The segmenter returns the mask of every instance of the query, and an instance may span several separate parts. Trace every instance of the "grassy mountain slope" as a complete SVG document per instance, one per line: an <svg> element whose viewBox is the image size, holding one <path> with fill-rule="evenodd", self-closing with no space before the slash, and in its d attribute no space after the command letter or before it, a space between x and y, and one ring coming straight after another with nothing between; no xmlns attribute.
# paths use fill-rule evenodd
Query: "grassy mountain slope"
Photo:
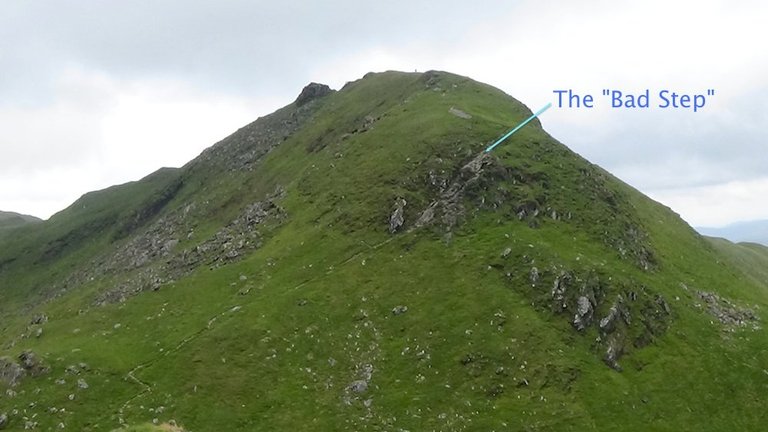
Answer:
<svg viewBox="0 0 768 432"><path fill-rule="evenodd" d="M707 237L707 239L714 247L727 261L731 265L739 268L751 277L756 283L768 288L768 247L754 243L733 243L725 239Z"/></svg>
<svg viewBox="0 0 768 432"><path fill-rule="evenodd" d="M676 215L567 149L533 122L489 155L481 153L485 146L531 113L526 107L497 89L446 72L410 73L371 74L332 93L316 87L294 103L243 128L179 170L163 171L139 182L90 195L36 229L0 244L0 292L3 296L2 351L12 359L28 349L40 356L47 373L25 378L0 400L0 413L9 412L9 430L20 430L30 421L41 430L111 430L122 425L175 420L192 431L241 430L758 430L762 429L768 338L761 327L768 298L764 285L727 259L721 249L699 236Z"/></svg>

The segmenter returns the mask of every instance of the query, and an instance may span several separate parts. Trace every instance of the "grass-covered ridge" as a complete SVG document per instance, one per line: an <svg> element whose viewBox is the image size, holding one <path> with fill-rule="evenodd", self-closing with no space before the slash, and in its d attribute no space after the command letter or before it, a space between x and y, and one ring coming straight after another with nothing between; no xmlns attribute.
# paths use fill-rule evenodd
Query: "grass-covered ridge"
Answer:
<svg viewBox="0 0 768 432"><path fill-rule="evenodd" d="M762 276L732 262L720 248L699 236L675 214L569 150L532 122L489 155L481 155L486 145L531 114L525 106L497 89L449 73L374 73L303 105L292 104L236 132L181 169L161 171L141 181L89 195L44 224L12 239L0 238L0 293L3 297L2 352L13 360L27 349L37 354L50 371L0 395L0 413L9 412L9 430L22 430L28 420L44 431L63 423L68 430L114 430L122 425L177 421L192 431L245 430L761 430L768 340L762 327L767 299Z"/></svg>

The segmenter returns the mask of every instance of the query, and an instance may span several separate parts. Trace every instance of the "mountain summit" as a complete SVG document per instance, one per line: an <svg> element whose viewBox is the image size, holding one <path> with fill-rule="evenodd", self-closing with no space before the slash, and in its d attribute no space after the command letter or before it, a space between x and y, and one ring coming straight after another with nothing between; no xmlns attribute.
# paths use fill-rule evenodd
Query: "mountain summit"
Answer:
<svg viewBox="0 0 768 432"><path fill-rule="evenodd" d="M293 103L238 130L180 169L162 169L139 181L88 194L42 224L15 228L0 240L1 385L6 387L0 402L3 427L97 431L154 422L182 425L190 430L733 430L763 429L768 339L762 327L768 302L765 280L729 256L729 246L708 242L672 212L561 145L534 120L489 154L483 149L532 113L526 106L495 88L447 72L370 74L335 91L314 82Z"/></svg>

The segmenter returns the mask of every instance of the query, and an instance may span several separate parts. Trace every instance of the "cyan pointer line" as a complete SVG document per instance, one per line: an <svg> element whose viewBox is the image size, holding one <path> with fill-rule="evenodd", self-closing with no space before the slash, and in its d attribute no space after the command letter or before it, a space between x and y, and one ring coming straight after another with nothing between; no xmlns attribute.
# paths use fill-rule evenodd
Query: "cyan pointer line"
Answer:
<svg viewBox="0 0 768 432"><path fill-rule="evenodd" d="M494 149L497 146L513 134L532 120L540 115L553 105L549 103L521 123L494 143L488 147L485 151L487 153Z"/></svg>

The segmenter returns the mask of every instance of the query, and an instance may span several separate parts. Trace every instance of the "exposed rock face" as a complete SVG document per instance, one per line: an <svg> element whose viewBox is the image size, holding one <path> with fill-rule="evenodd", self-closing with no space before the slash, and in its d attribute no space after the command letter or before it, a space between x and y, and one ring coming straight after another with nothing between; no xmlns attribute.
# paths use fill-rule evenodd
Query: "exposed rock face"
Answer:
<svg viewBox="0 0 768 432"><path fill-rule="evenodd" d="M631 317L628 310L626 309L623 297L620 294L617 299L611 307L607 316L601 319L599 325L601 331L608 333L614 332L618 320L622 319L627 325L631 324Z"/></svg>
<svg viewBox="0 0 768 432"><path fill-rule="evenodd" d="M329 86L312 82L304 88L294 103L299 107L311 101L325 96L333 92L332 91Z"/></svg>
<svg viewBox="0 0 768 432"><path fill-rule="evenodd" d="M188 274L200 265L218 266L239 260L245 252L260 248L262 236L260 226L268 221L282 221L284 216L284 210L276 203L284 194L283 188L278 188L262 201L255 202L245 207L239 215L209 238L195 245L182 250L177 250L177 239L190 229L186 226L186 214L195 210L192 203L183 211L173 213L156 221L145 231L120 248L93 271L94 274L122 274L134 270L132 277L125 279L100 295L93 303L100 305L125 301L129 297L144 291L159 289L163 285Z"/></svg>
<svg viewBox="0 0 768 432"><path fill-rule="evenodd" d="M618 360L624 352L624 347L620 336L616 335L609 338L607 343L607 347L603 359L606 365L619 372L623 370L621 366L618 362Z"/></svg>
<svg viewBox="0 0 768 432"><path fill-rule="evenodd" d="M484 170L487 165L491 164L493 160L488 153L482 152L464 165L456 177L447 188L440 191L439 198L431 203L422 213L415 226L420 227L431 223L435 216L435 212L439 210L442 214L442 221L445 226L447 231L451 231L453 227L457 224L464 213L463 200L465 191L467 187L478 181Z"/></svg>
<svg viewBox="0 0 768 432"><path fill-rule="evenodd" d="M577 310L573 320L573 325L578 331L582 331L591 324L594 314L594 310L590 299L585 296L580 296L577 300Z"/></svg>
<svg viewBox="0 0 768 432"><path fill-rule="evenodd" d="M554 312L561 312L568 308L567 299L567 291L572 281L572 277L568 272L563 272L555 279L551 293L552 299L552 308Z"/></svg>
<svg viewBox="0 0 768 432"><path fill-rule="evenodd" d="M390 217L389 226L389 232L393 234L397 231L403 226L404 222L404 209L407 203L405 199L401 198L396 198L393 208L393 212Z"/></svg>
<svg viewBox="0 0 768 432"><path fill-rule="evenodd" d="M563 315L567 314L569 321L575 331L588 336L589 328L596 328L599 335L595 342L602 353L601 360L608 366L617 371L621 371L620 359L623 355L651 344L668 329L673 313L671 307L660 294L654 292L642 285L611 282L611 276L601 277L600 273L593 270L582 272L558 266L548 268L532 267L529 273L520 277L510 277L509 269L504 267L504 260L495 266L506 274L513 287L531 298L531 305L548 314ZM608 293L612 292L616 293L609 298Z"/></svg>
<svg viewBox="0 0 768 432"><path fill-rule="evenodd" d="M631 316L624 300L623 296L619 295L609 310L608 315L600 320L599 325L600 334L606 341L606 349L603 360L608 366L617 371L623 370L618 361L624 352L625 348L624 343L627 337L627 328L631 323Z"/></svg>

